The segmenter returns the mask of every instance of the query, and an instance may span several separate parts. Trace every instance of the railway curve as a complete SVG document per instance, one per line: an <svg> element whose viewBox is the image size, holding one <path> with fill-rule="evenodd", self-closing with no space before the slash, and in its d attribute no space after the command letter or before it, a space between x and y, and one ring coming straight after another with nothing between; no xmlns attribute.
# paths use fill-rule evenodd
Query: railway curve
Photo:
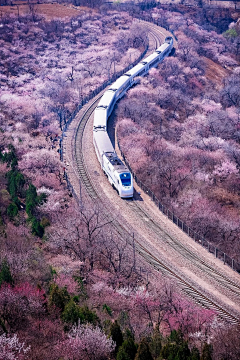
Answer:
<svg viewBox="0 0 240 360"><path fill-rule="evenodd" d="M220 317L224 318L233 323L240 323L240 280L238 275L229 268L225 267L220 260L216 259L199 245L195 243L184 233L164 216L156 210L155 206L148 197L143 194L132 201L123 200L114 192L102 173L93 148L92 135L93 112L104 90L88 103L78 114L70 126L63 141L64 157L68 177L76 194L80 196L83 186L94 203L100 202L105 209L105 214L112 223L116 230L121 236L128 237L134 235L137 252L158 271L174 279L182 291L196 302L204 307L216 310ZM147 22L146 26L148 30L150 43L149 50L151 51L159 45L169 33L165 30ZM139 190L136 184L135 188Z"/></svg>

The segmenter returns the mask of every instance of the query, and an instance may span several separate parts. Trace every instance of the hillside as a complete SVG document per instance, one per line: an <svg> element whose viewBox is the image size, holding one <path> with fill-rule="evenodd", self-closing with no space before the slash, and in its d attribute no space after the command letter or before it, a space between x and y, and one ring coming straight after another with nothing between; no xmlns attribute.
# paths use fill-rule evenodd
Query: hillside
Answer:
<svg viewBox="0 0 240 360"><path fill-rule="evenodd" d="M139 57L148 42L146 29L135 21L131 13L121 12L113 8L97 10L63 4L21 4L16 12L16 6L3 6L0 24L1 61L0 126L0 342L0 359L68 360L143 359L193 359L207 358L217 359L231 351L233 360L238 358L239 346L235 328L217 320L215 312L198 307L176 291L174 283L156 274L136 252L133 239L124 239L114 232L111 222L102 216L101 207L94 207L82 188L81 200L78 204L67 186L63 165L60 159L60 145L61 133L70 115L98 86ZM175 141L183 134L187 143L198 141L197 133L188 138L182 127L194 130L191 120L198 118L200 123L206 112L219 111L217 100L225 107L221 120L227 113L232 125L224 123L233 150L237 151L236 138L232 138L233 129L238 125L237 110L230 106L223 90L237 81L238 54L231 51L235 38L226 39L211 31L211 45L216 46L209 56L209 43L205 41L198 45L199 38L209 39L209 32L192 22L186 32L184 15L160 8L161 20L173 29L179 41L179 49L174 57L167 59L158 69L153 71L119 103L118 116L124 115L125 119L119 121L121 144L127 156L142 176L149 180L147 164L157 169L153 161L157 151L165 150L168 157L178 152L177 160L181 166L178 176L190 172L190 151L178 150ZM200 165L197 150L195 160L196 172L216 168L217 183L223 178L223 185L211 194L217 201L221 200L233 213L238 205L237 183L238 179L237 167L226 157L223 168L220 159L223 149L216 154L203 154ZM187 192L194 197L191 180L181 194ZM178 207L175 195L165 199L172 206ZM159 179L152 169L152 185L159 184ZM198 174L199 185L207 177L207 173ZM130 133L124 128L126 121L132 125ZM124 109L131 111L131 118L125 118ZM140 154L142 163L137 162L134 156ZM213 116L218 127L218 112ZM136 136L135 140L129 137L134 130ZM226 171L231 171L231 179L227 178ZM160 10L154 9L154 15L158 15ZM136 152L128 152L134 146ZM222 98L217 94L223 92Z"/></svg>

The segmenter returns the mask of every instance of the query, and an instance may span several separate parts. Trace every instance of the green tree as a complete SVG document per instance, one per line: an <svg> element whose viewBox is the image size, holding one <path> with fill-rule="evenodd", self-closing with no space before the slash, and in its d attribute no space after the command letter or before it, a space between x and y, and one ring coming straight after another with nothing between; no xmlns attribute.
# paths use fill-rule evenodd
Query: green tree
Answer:
<svg viewBox="0 0 240 360"><path fill-rule="evenodd" d="M7 189L8 189L10 196L11 194L12 199L17 196L17 192L16 177L17 172L10 170L6 175L8 181L7 185Z"/></svg>
<svg viewBox="0 0 240 360"><path fill-rule="evenodd" d="M179 330L180 331L174 330L172 330L170 335L169 337L169 341L171 342L175 342L177 344L181 344L183 341L183 335L181 331Z"/></svg>
<svg viewBox="0 0 240 360"><path fill-rule="evenodd" d="M106 312L109 316L112 316L112 311L110 307L106 304L105 303L102 307L102 310Z"/></svg>
<svg viewBox="0 0 240 360"><path fill-rule="evenodd" d="M26 211L29 217L31 218L33 215L34 210L37 204L37 194L36 187L32 184L30 184L27 190L26 195Z"/></svg>
<svg viewBox="0 0 240 360"><path fill-rule="evenodd" d="M134 360L137 351L137 347L136 344L134 342L133 338L129 337L128 339L124 340L122 344L119 348L117 355L117 360Z"/></svg>
<svg viewBox="0 0 240 360"><path fill-rule="evenodd" d="M87 306L80 307L75 303L74 298L70 298L72 299L66 304L63 313L62 311L61 319L65 322L72 325L77 324L80 319L81 324L82 323L91 323L94 325L98 325L100 321L98 317L95 312L91 311Z"/></svg>
<svg viewBox="0 0 240 360"><path fill-rule="evenodd" d="M66 305L70 300L70 296L66 288L67 287L61 288L59 288L58 285L54 284L52 284L50 288L49 300L49 304L50 306L54 306L60 309L60 310L62 313Z"/></svg>
<svg viewBox="0 0 240 360"><path fill-rule="evenodd" d="M186 341L183 341L182 344L179 344L178 347L177 353L176 360L189 360L190 354L191 354L187 343Z"/></svg>
<svg viewBox="0 0 240 360"><path fill-rule="evenodd" d="M200 360L200 355L199 351L196 347L192 347L194 348L191 350L191 355L190 359L193 360Z"/></svg>
<svg viewBox="0 0 240 360"><path fill-rule="evenodd" d="M140 343L135 357L135 360L153 360L153 358L149 349L149 346L147 340L144 338L143 338Z"/></svg>
<svg viewBox="0 0 240 360"><path fill-rule="evenodd" d="M155 331L152 338L151 342L149 343L149 347L152 355L155 359L156 358L160 355L162 347L162 337L158 330L155 330Z"/></svg>
<svg viewBox="0 0 240 360"><path fill-rule="evenodd" d="M7 214L11 220L12 219L18 214L18 208L16 204L14 203L10 203L8 206L7 210Z"/></svg>
<svg viewBox="0 0 240 360"><path fill-rule="evenodd" d="M24 175L19 172L17 172L15 176L15 182L17 190L17 192L21 195L19 196L23 196L23 189L26 182L24 176Z"/></svg>
<svg viewBox="0 0 240 360"><path fill-rule="evenodd" d="M1 152L0 160L8 164L6 165L9 167L11 163L12 168L17 165L17 159L15 151L15 149L11 143L8 147L8 149L9 151L4 153L3 155Z"/></svg>
<svg viewBox="0 0 240 360"><path fill-rule="evenodd" d="M34 217L31 218L32 228L32 233L37 236L41 238L43 237L44 233L44 228L38 220Z"/></svg>
<svg viewBox="0 0 240 360"><path fill-rule="evenodd" d="M174 360L177 355L178 347L176 344L171 343L167 343L162 349L161 352L161 356L163 359Z"/></svg>
<svg viewBox="0 0 240 360"><path fill-rule="evenodd" d="M100 321L98 317L95 312L90 310L87 305L79 308L79 315L81 323L92 323L93 325L97 325L101 322Z"/></svg>
<svg viewBox="0 0 240 360"><path fill-rule="evenodd" d="M110 335L112 338L112 339L116 344L115 352L117 353L120 346L122 345L123 341L123 335L120 327L117 321L115 319L114 323L111 324L110 329Z"/></svg>
<svg viewBox="0 0 240 360"><path fill-rule="evenodd" d="M79 306L75 303L73 299L71 299L65 306L64 310L62 313L61 318L65 323L72 324L77 324L80 318L80 310Z"/></svg>
<svg viewBox="0 0 240 360"><path fill-rule="evenodd" d="M202 354L200 358L200 360L212 360L212 345L210 344L205 343L203 347Z"/></svg>
<svg viewBox="0 0 240 360"><path fill-rule="evenodd" d="M191 353L187 342L184 340L182 332L180 331L173 330L169 336L167 344L162 348L161 353L162 358L170 360L190 360L191 358Z"/></svg>
<svg viewBox="0 0 240 360"><path fill-rule="evenodd" d="M6 259L5 258L2 262L1 266L0 277L0 287L3 282L13 285L13 280L9 265Z"/></svg>
<svg viewBox="0 0 240 360"><path fill-rule="evenodd" d="M238 35L237 31L234 29L228 29L227 31L223 33L223 37L224 36L227 38L236 38Z"/></svg>

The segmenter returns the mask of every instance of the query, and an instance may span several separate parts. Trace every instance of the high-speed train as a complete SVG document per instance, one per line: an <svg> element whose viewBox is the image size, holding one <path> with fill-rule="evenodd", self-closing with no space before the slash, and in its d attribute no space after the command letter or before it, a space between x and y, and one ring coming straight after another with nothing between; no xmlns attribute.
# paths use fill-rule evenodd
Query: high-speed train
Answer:
<svg viewBox="0 0 240 360"><path fill-rule="evenodd" d="M93 141L97 157L103 171L107 176L110 183L117 191L121 198L129 198L133 197L133 179L131 174L128 169L118 157L109 138L107 131L107 122L116 102L125 94L128 89L136 83L139 76L143 76L148 73L149 69L158 65L165 57L169 55L173 47L173 37L167 37L164 43L151 54L115 81L102 96L95 110L94 114L93 137Z"/></svg>

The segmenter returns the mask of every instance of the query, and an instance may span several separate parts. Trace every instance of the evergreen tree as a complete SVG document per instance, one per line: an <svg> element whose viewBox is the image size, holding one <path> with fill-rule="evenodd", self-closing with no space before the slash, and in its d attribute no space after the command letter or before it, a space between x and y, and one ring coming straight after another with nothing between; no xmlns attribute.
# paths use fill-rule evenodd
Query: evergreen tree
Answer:
<svg viewBox="0 0 240 360"><path fill-rule="evenodd" d="M10 203L7 209L7 214L10 219L13 219L18 213L18 208L16 204L14 203Z"/></svg>
<svg viewBox="0 0 240 360"><path fill-rule="evenodd" d="M191 358L191 354L190 350L186 341L184 341L183 334L179 331L173 330L170 335L168 339L168 343L162 348L161 353L162 358L170 360L190 360Z"/></svg>
<svg viewBox="0 0 240 360"><path fill-rule="evenodd" d="M93 325L97 325L101 322L100 321L98 317L95 312L90 310L87 305L79 308L79 316L81 323L92 323Z"/></svg>
<svg viewBox="0 0 240 360"><path fill-rule="evenodd" d="M36 187L34 185L30 184L28 189L26 193L26 211L29 217L31 218L33 215L34 210L37 204L37 196Z"/></svg>
<svg viewBox="0 0 240 360"><path fill-rule="evenodd" d="M194 346L191 352L191 356L190 359L193 360L200 360L200 355L199 350L195 347Z"/></svg>
<svg viewBox="0 0 240 360"><path fill-rule="evenodd" d="M1 161L2 161L8 164L6 165L9 167L11 163L12 169L17 163L17 159L15 151L15 149L11 143L8 147L8 149L9 151L4 153L4 156L1 152Z"/></svg>
<svg viewBox="0 0 240 360"><path fill-rule="evenodd" d="M0 277L0 287L3 282L13 285L13 279L11 273L10 268L6 259L5 258L2 262L1 266Z"/></svg>
<svg viewBox="0 0 240 360"><path fill-rule="evenodd" d="M178 346L176 344L168 343L162 348L161 352L161 356L163 359L174 360L177 355L178 350Z"/></svg>
<svg viewBox="0 0 240 360"><path fill-rule="evenodd" d="M178 347L177 353L176 360L189 360L190 355L190 351L188 345L186 341L183 341L182 344L179 344Z"/></svg>
<svg viewBox="0 0 240 360"><path fill-rule="evenodd" d="M77 324L80 318L80 310L79 306L75 303L73 299L71 299L65 306L63 313L62 311L61 319L65 322L72 325L75 324Z"/></svg>
<svg viewBox="0 0 240 360"><path fill-rule="evenodd" d="M151 342L149 343L149 347L152 355L155 359L156 358L160 355L162 347L162 337L158 330L155 330Z"/></svg>
<svg viewBox="0 0 240 360"><path fill-rule="evenodd" d="M65 306L70 300L70 296L66 288L59 288L58 285L54 284L52 284L50 288L49 301L49 305L51 306L55 306L60 309L61 313L64 310Z"/></svg>
<svg viewBox="0 0 240 360"><path fill-rule="evenodd" d="M6 175L8 181L7 186L8 191L12 198L12 199L17 196L17 192L16 177L17 173L18 172L10 170Z"/></svg>
<svg viewBox="0 0 240 360"><path fill-rule="evenodd" d="M18 162L16 157L13 157L12 161L11 162L11 168L13 171L16 170L17 166L18 166Z"/></svg>
<svg viewBox="0 0 240 360"><path fill-rule="evenodd" d="M142 339L139 345L135 359L136 360L153 360L153 358L150 352L148 343L147 342L145 338L143 339Z"/></svg>
<svg viewBox="0 0 240 360"><path fill-rule="evenodd" d="M200 360L212 360L212 345L210 344L205 343L203 347L202 354L200 358Z"/></svg>
<svg viewBox="0 0 240 360"><path fill-rule="evenodd" d="M122 344L119 348L117 355L117 360L134 360L137 351L137 347L132 337L129 337L125 340L124 340Z"/></svg>
<svg viewBox="0 0 240 360"><path fill-rule="evenodd" d="M26 181L25 180L24 175L19 172L17 172L15 178L15 182L17 190L17 192L21 195L19 196L23 196L23 189Z"/></svg>
<svg viewBox="0 0 240 360"><path fill-rule="evenodd" d="M44 233L44 228L38 220L34 217L31 218L32 226L32 233L37 236L41 238L43 237Z"/></svg>
<svg viewBox="0 0 240 360"><path fill-rule="evenodd" d="M114 323L111 324L110 331L110 335L112 338L112 339L116 344L115 352L117 353L120 346L122 345L123 341L123 335L120 327L117 321L115 319Z"/></svg>
<svg viewBox="0 0 240 360"><path fill-rule="evenodd" d="M121 346L118 351L117 355L116 360L132 360L132 358L130 358L128 354L122 347L123 346Z"/></svg>
<svg viewBox="0 0 240 360"><path fill-rule="evenodd" d="M176 331L178 330L172 330L170 335L169 337L169 341L171 342L175 342L177 344L181 344L183 341L183 335L181 331L180 330Z"/></svg>

